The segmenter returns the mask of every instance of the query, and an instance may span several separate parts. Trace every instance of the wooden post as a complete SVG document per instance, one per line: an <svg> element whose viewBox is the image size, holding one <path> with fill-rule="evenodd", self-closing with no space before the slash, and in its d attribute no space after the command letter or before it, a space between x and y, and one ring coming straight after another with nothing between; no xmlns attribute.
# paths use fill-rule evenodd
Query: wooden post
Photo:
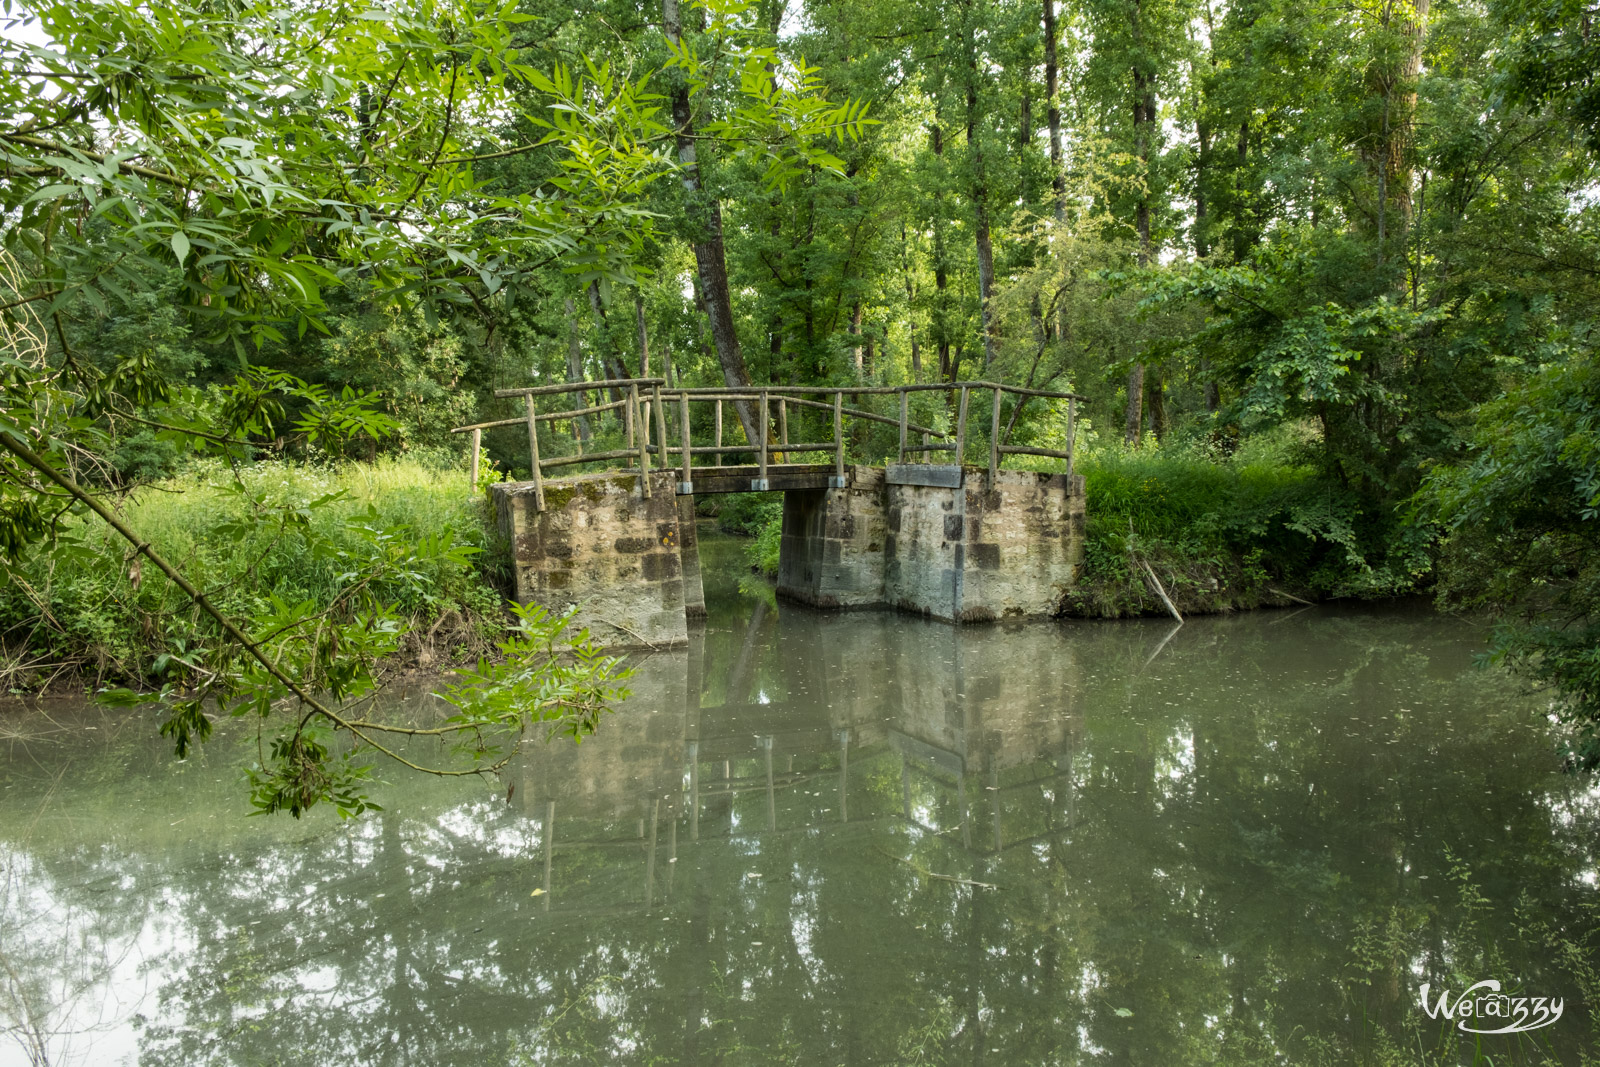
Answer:
<svg viewBox="0 0 1600 1067"><path fill-rule="evenodd" d="M955 444L954 461L958 467L963 465L966 436L966 428L969 394L968 388L964 385L960 387L957 428Z"/></svg>
<svg viewBox="0 0 1600 1067"><path fill-rule="evenodd" d="M686 495L692 492L692 482L691 461L692 457L689 394L683 391L680 395L680 433L682 448L682 476L678 490L679 494Z"/></svg>
<svg viewBox="0 0 1600 1067"><path fill-rule="evenodd" d="M525 395L527 422L531 459L531 473L535 488L535 510L541 512L545 509L542 474L540 461L534 396Z"/></svg>
<svg viewBox="0 0 1600 1067"><path fill-rule="evenodd" d="M625 448L632 449L635 444L634 434L635 430L636 415L635 410L637 403L637 385L629 386L630 392L629 402L624 407L624 416L626 444Z"/></svg>
<svg viewBox="0 0 1600 1067"><path fill-rule="evenodd" d="M1072 477L1073 473L1075 446L1075 398L1069 398L1068 403L1067 435L1066 450L1068 454L1067 459L1066 473L1068 478Z"/></svg>
<svg viewBox="0 0 1600 1067"><path fill-rule="evenodd" d="M637 385L630 385L629 390L629 403L627 408L631 425L637 426L637 440L630 439L630 445L637 443L642 498L650 498L648 446L648 422L640 417L640 399Z"/></svg>
<svg viewBox="0 0 1600 1067"><path fill-rule="evenodd" d="M723 400L718 398L715 403L715 445L720 449L723 443ZM723 466L723 455L719 450L715 455L715 465L719 467Z"/></svg>
<svg viewBox="0 0 1600 1067"><path fill-rule="evenodd" d="M759 484L753 488L765 491L768 487L768 467L769 461L768 448L769 426L770 413L769 408L769 393L764 389L760 392L759 445Z"/></svg>
<svg viewBox="0 0 1600 1067"><path fill-rule="evenodd" d="M907 430L908 422L908 393L902 389L899 394L899 444L898 463L904 464L906 456Z"/></svg>
<svg viewBox="0 0 1600 1067"><path fill-rule="evenodd" d="M779 439L781 444L785 449L789 442L787 414L787 401L785 397L780 397L779 402Z"/></svg>
<svg viewBox="0 0 1600 1067"><path fill-rule="evenodd" d="M479 479L479 464L481 449L481 429L473 429L471 443L471 461L470 465L471 475L470 484L472 491L476 491Z"/></svg>
<svg viewBox="0 0 1600 1067"><path fill-rule="evenodd" d="M833 395L833 426L835 449L835 465L834 488L842 488L844 484L844 439L842 429L842 393L837 391Z"/></svg>
<svg viewBox="0 0 1600 1067"><path fill-rule="evenodd" d="M992 492L995 487L1000 458L1000 443L999 439L1002 401L1002 391L997 385L993 391L992 417L991 421L989 467L988 476L988 488Z"/></svg>
<svg viewBox="0 0 1600 1067"><path fill-rule="evenodd" d="M667 438L664 405L660 393L660 386L653 386L652 390L657 444L660 450L658 467L664 471L669 469L667 446Z"/></svg>

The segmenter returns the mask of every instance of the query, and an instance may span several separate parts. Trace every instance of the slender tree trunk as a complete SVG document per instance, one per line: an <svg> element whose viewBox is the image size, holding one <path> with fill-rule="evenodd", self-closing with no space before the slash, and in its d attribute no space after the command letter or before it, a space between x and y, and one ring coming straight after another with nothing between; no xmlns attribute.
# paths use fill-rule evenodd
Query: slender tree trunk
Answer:
<svg viewBox="0 0 1600 1067"><path fill-rule="evenodd" d="M613 379L624 379L632 377L616 348L606 311L601 300L597 283L591 280L588 290L589 302L597 324L597 331L600 335L602 362L607 377ZM622 394L617 387L611 387L610 394L613 402L621 399Z"/></svg>
<svg viewBox="0 0 1600 1067"><path fill-rule="evenodd" d="M640 355L640 377L647 378L651 376L650 357L647 328L642 297L637 287L634 288L634 299L638 340Z"/></svg>
<svg viewBox="0 0 1600 1067"><path fill-rule="evenodd" d="M1211 132L1203 119L1197 123L1198 150L1195 165L1195 207L1193 240L1197 259L1204 260L1209 256L1209 198L1208 194L1209 168L1211 161Z"/></svg>
<svg viewBox="0 0 1600 1067"><path fill-rule="evenodd" d="M1241 263L1247 258L1257 239L1254 223L1256 205L1252 203L1247 171L1250 136L1249 121L1241 121L1236 140L1234 180L1235 223L1232 236L1234 263Z"/></svg>
<svg viewBox="0 0 1600 1067"><path fill-rule="evenodd" d="M850 334L858 339L853 349L854 370L858 379L863 375L863 351L860 340L862 332L863 304L858 300L853 306L850 322L848 329Z"/></svg>
<svg viewBox="0 0 1600 1067"><path fill-rule="evenodd" d="M1136 205L1135 218L1138 240L1137 262L1140 268L1148 267L1151 259L1149 172L1149 147L1150 127L1155 118L1155 102L1152 77L1135 67L1133 74L1134 103L1133 114L1135 153L1141 164L1145 186ZM1125 423L1125 442L1137 446L1142 430L1146 367L1137 361L1130 369L1127 387L1127 409ZM1140 17L1137 4L1135 18Z"/></svg>
<svg viewBox="0 0 1600 1067"><path fill-rule="evenodd" d="M930 129L932 150L940 163L940 179L935 194L935 203L933 219L934 261L936 296L932 325L937 349L940 379L949 382L954 381L948 313L948 268L946 243L944 237L943 211L944 205L942 172L943 154L942 126L935 124Z"/></svg>
<svg viewBox="0 0 1600 1067"><path fill-rule="evenodd" d="M567 363L567 380L571 382L580 382L585 380L582 363L582 354L579 336L579 326L575 303L570 296L564 299L564 307L568 330ZM592 439L587 416L580 416L576 421L575 429L579 442L586 443Z"/></svg>
<svg viewBox="0 0 1600 1067"><path fill-rule="evenodd" d="M907 313L912 379L913 383L919 383L922 375L920 351L915 314L915 292L905 222L903 217L900 224L902 263L907 301Z"/></svg>
<svg viewBox="0 0 1600 1067"><path fill-rule="evenodd" d="M1031 143L1034 136L1031 93L1026 86L1022 92L1020 104L1020 126L1018 144L1020 165L1025 165L1027 149Z"/></svg>
<svg viewBox="0 0 1600 1067"><path fill-rule="evenodd" d="M980 77L974 37L969 14L966 32L967 60L966 113L966 141L972 157L972 196L974 211L974 228L978 267L980 316L984 345L984 367L986 371L996 358L997 325L992 302L994 282L994 272L988 192L982 138L976 129L979 118L978 82Z"/></svg>
<svg viewBox="0 0 1600 1067"><path fill-rule="evenodd" d="M1209 208L1208 185L1210 178L1211 151L1210 130L1202 119L1197 123L1198 153L1196 159L1194 247L1197 259L1203 261L1209 257ZM1218 386L1210 371L1209 360L1202 356L1200 364L1200 372L1203 383L1206 411L1215 413L1219 405Z"/></svg>
<svg viewBox="0 0 1600 1067"><path fill-rule="evenodd" d="M1047 103L1054 212L1057 222L1065 222L1066 198L1058 83L1057 32L1054 7L1055 0L1043 0L1043 18Z"/></svg>
<svg viewBox="0 0 1600 1067"><path fill-rule="evenodd" d="M1149 366L1146 376L1147 403L1150 425L1158 440L1165 438L1168 427L1167 414L1165 405L1164 384L1159 366Z"/></svg>
<svg viewBox="0 0 1600 1067"><path fill-rule="evenodd" d="M703 195L696 151L694 121L687 85L680 79L672 91L672 112L683 185L686 189L694 240L692 245L707 316L724 381L730 387L750 386L751 382L736 333L726 261L720 200ZM663 0L663 29L671 44L682 46L682 22L679 0ZM757 441L758 425L753 405L743 401L733 404L750 442Z"/></svg>

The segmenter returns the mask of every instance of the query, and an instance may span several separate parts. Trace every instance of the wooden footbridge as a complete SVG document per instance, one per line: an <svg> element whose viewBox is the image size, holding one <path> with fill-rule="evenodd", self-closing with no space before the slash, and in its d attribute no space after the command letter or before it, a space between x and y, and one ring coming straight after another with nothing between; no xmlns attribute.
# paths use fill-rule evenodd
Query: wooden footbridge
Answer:
<svg viewBox="0 0 1600 1067"><path fill-rule="evenodd" d="M846 420L898 428L897 462L904 465L908 457L949 451L951 468L967 455L970 399L973 393L992 395L988 435L988 475L993 480L1006 456L1025 455L1065 460L1070 475L1077 394L1018 387L984 381L887 387L827 387L671 388L659 377L557 384L495 391L496 398L521 399L527 410L520 416L454 428L451 433L472 433L472 484L477 485L482 431L514 425L526 425L536 506L544 510L543 488L548 472L580 464L645 475L670 465L679 472L677 494L777 491L813 487L818 463L793 463L789 457L811 453L827 455L834 468L824 488L845 488L847 444ZM1026 405L1034 399L1065 400L1065 450L1009 444L1009 439ZM620 411L624 442L621 448L585 452L582 445L587 418ZM953 430L940 430L911 420L911 397L938 393L955 412ZM566 424L575 451L550 456L537 431L539 423ZM612 401L568 409L539 412L540 400L575 394L611 394ZM791 414L813 413L803 424L814 437L827 432L827 440L790 440ZM696 444L692 405L711 409L710 427L700 427L714 439ZM898 398L898 418L857 405L885 395ZM725 413L733 408L743 440L725 440ZM752 459L743 466L723 466L725 456L742 453ZM710 471L694 466L695 457L711 458ZM712 475L708 484L696 485L696 473ZM1008 417L1004 411L1007 397L1012 400ZM808 484L793 484L795 474Z"/></svg>
<svg viewBox="0 0 1600 1067"><path fill-rule="evenodd" d="M673 388L662 378L571 382L495 392L496 397L523 401L521 415L455 428L472 436L471 481L476 487L483 430L518 425L526 427L531 479L490 486L498 522L513 554L518 599L557 608L578 604L579 621L607 643L658 645L686 641L686 618L704 612L693 520L695 495L768 491L785 493L778 594L823 607L893 607L960 622L1052 614L1075 577L1083 548L1082 480L1071 470L1078 395L984 381L887 387L757 386L730 388ZM1067 447L1049 448L1009 443L1028 404L1049 401ZM1011 455L1064 460L1064 474L1003 469ZM989 401L987 432L970 433L973 394ZM595 449L589 420L613 413L606 448ZM552 479L551 471L587 466L583 474ZM982 448L987 465L964 462ZM729 421L737 424L737 439L724 431Z"/></svg>

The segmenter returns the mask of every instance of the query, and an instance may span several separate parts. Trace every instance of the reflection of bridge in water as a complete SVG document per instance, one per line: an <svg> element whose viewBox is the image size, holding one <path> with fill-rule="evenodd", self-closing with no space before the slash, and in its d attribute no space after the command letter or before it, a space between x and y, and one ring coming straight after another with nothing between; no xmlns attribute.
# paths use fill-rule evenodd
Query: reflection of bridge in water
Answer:
<svg viewBox="0 0 1600 1067"><path fill-rule="evenodd" d="M473 434L473 485L482 432L518 425L526 434L531 478L491 487L497 521L513 558L517 599L557 609L578 605L578 623L612 646L659 647L688 641L687 619L705 612L694 521L696 495L781 491L784 508L778 595L823 607L900 609L956 623L1053 614L1074 580L1083 544L1083 480L1071 472L1076 395L981 382L918 386L834 388L761 386L744 389L663 389L660 378L562 384L498 392L525 404L521 416L457 428ZM1013 444L1014 430L1031 422L1062 438L1064 449ZM1012 455L1061 462L1064 473L1003 469ZM969 433L969 402L974 391L989 398L987 426ZM610 416L613 448L595 448L589 421ZM540 412L539 402L577 394L579 407ZM725 440L724 408L731 408L743 439ZM581 476L547 481L546 471L589 470ZM947 451L949 463L907 462ZM611 401L588 404L583 398L592 392ZM898 412L873 411L888 398ZM987 453L971 465L969 453Z"/></svg>
<svg viewBox="0 0 1600 1067"><path fill-rule="evenodd" d="M787 613L779 642L775 611L761 602L735 629L695 628L688 649L647 657L634 680L635 695L579 747L561 743L529 748L513 795L525 815L536 823L543 907L557 910L575 893L584 912L652 907L671 895L680 850L702 841L759 844L775 836L826 834L869 823L937 836L978 862L1068 828L1076 816L1071 772L1078 716L1060 709L1072 699L1075 667L1069 654L1018 671L997 656L976 663L973 635L897 615L857 615L842 623L805 611ZM873 689L852 684L851 678L873 678ZM1000 644L983 641L982 652L999 652Z"/></svg>

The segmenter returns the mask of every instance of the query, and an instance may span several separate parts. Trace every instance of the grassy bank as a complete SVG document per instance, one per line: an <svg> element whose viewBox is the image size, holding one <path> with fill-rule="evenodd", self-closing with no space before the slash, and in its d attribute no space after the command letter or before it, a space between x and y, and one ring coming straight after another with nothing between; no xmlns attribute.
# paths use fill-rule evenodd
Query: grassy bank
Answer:
<svg viewBox="0 0 1600 1067"><path fill-rule="evenodd" d="M1079 466L1086 479L1087 530L1084 568L1079 584L1063 605L1066 615L1113 617L1166 612L1149 576L1151 571L1182 613L1207 613L1345 596L1387 596L1413 591L1431 567L1425 532L1407 528L1397 513L1374 506L1325 478L1310 466L1246 455L1224 461L1185 451L1106 449L1087 455Z"/></svg>
<svg viewBox="0 0 1600 1067"><path fill-rule="evenodd" d="M204 465L136 492L121 503L128 523L234 616L250 615L272 600L331 604L359 564L393 548L392 530L398 527L482 549L489 546L480 499L466 492L464 475L443 456L435 464L422 457L322 466L267 462L241 470L242 492L225 467ZM130 557L129 546L95 518L65 523L62 550L36 554L6 572L0 594L0 683L9 689L32 689L76 675L100 682L150 680L162 652L182 649L204 638L206 622L157 568ZM420 631L407 650L417 663L480 651L502 627L502 601L487 570L494 553L482 553L469 564L439 558L397 568L373 591Z"/></svg>

